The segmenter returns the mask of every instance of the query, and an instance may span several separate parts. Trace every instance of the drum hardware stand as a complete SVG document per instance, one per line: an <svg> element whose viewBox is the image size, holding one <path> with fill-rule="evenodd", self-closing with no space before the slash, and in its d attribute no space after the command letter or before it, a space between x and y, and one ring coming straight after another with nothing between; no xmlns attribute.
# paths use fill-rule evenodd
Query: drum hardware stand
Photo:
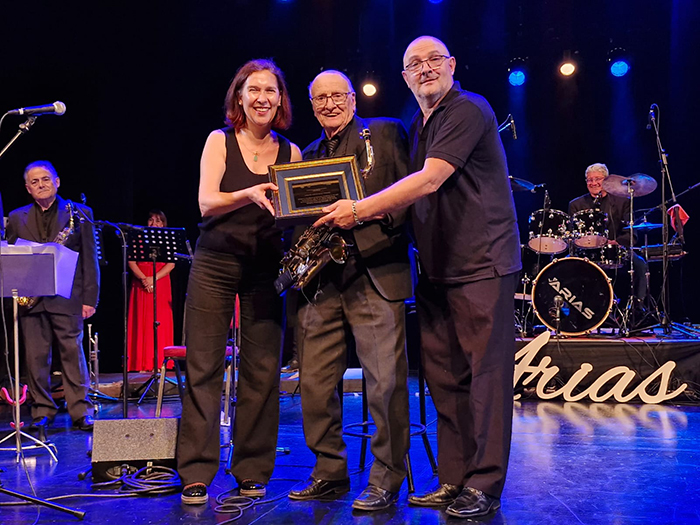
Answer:
<svg viewBox="0 0 700 525"><path fill-rule="evenodd" d="M627 189L630 200L629 227L630 235L630 241L628 249L629 253L629 268L628 272L630 280L630 291L621 321L621 325L620 329L624 337L628 337L634 324L634 301L635 297L634 292L634 241L635 233L633 228L634 222L634 195L635 191L634 187L635 181L630 178L622 182L627 185Z"/></svg>

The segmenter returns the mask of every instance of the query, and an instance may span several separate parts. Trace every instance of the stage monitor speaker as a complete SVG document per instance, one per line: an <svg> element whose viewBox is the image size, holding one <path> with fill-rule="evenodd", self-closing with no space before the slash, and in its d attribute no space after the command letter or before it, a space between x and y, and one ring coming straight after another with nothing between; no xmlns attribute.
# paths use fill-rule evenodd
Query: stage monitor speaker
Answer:
<svg viewBox="0 0 700 525"><path fill-rule="evenodd" d="M125 472L132 473L150 463L175 469L175 453L179 422L179 418L148 418L146 419L107 419L95 421L93 433L92 466L92 482L108 481L120 478Z"/></svg>

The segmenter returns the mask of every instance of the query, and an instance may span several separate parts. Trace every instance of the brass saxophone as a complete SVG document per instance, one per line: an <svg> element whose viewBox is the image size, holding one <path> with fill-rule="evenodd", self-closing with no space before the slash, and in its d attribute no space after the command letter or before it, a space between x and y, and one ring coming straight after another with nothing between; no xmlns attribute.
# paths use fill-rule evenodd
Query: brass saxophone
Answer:
<svg viewBox="0 0 700 525"><path fill-rule="evenodd" d="M53 242L57 244L64 245L69 237L75 231L74 224L74 210L72 201L67 201L66 208L69 213L69 223L63 230L58 233ZM39 298L37 297L29 297L21 296L23 297L18 297L17 302L19 305L29 309L33 308L36 304Z"/></svg>
<svg viewBox="0 0 700 525"><path fill-rule="evenodd" d="M323 225L316 228L312 226L306 229L295 245L288 251L280 262L281 266L280 274L274 284L277 293L281 294L289 288L300 290L305 287L318 272L330 261L340 264L346 263L348 252L348 245L344 238L330 227ZM367 166L360 171L365 180L373 168L375 160L372 146L370 141L371 135L369 128L364 128L360 133L360 137L364 140L367 154Z"/></svg>

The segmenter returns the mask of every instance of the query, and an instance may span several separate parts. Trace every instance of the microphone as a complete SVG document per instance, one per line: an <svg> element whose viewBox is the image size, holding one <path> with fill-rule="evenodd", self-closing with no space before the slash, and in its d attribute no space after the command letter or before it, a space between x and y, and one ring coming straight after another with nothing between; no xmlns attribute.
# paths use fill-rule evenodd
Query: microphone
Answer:
<svg viewBox="0 0 700 525"><path fill-rule="evenodd" d="M54 104L39 106L35 106L11 110L6 114L11 115L36 115L49 114L62 115L66 112L66 108L65 104L59 101L52 103Z"/></svg>
<svg viewBox="0 0 700 525"><path fill-rule="evenodd" d="M652 129L652 123L655 119L655 113L654 108L657 104L652 104L649 111L648 116L648 122L646 128L648 130Z"/></svg>
<svg viewBox="0 0 700 525"><path fill-rule="evenodd" d="M551 201L548 193L546 189L545 191L544 204L544 210L548 211L550 209L551 205Z"/></svg>
<svg viewBox="0 0 700 525"><path fill-rule="evenodd" d="M593 205L593 209L598 210L600 210L601 207L600 202L601 197L601 193L598 193L594 198Z"/></svg>
<svg viewBox="0 0 700 525"><path fill-rule="evenodd" d="M560 322L561 318L561 314L563 303L563 299L561 295L557 295L554 297L555 315L555 320L557 328L557 333L559 330Z"/></svg>
<svg viewBox="0 0 700 525"><path fill-rule="evenodd" d="M514 140L517 140L517 135L515 123L514 119L511 114L510 119L510 126Z"/></svg>
<svg viewBox="0 0 700 525"><path fill-rule="evenodd" d="M547 188L546 187L546 183L540 183L542 184L537 184L533 186L534 187L530 190L531 192L532 193L536 193L538 190Z"/></svg>

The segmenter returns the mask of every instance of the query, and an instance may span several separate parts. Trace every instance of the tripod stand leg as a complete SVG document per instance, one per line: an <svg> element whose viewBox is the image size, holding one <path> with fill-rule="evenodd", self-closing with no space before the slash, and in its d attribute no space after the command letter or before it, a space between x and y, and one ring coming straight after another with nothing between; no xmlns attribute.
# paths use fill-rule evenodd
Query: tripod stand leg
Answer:
<svg viewBox="0 0 700 525"><path fill-rule="evenodd" d="M0 481L0 493L4 494L26 501L64 512L72 515L82 520L85 516L85 512L60 505L24 494L6 489L3 487Z"/></svg>

